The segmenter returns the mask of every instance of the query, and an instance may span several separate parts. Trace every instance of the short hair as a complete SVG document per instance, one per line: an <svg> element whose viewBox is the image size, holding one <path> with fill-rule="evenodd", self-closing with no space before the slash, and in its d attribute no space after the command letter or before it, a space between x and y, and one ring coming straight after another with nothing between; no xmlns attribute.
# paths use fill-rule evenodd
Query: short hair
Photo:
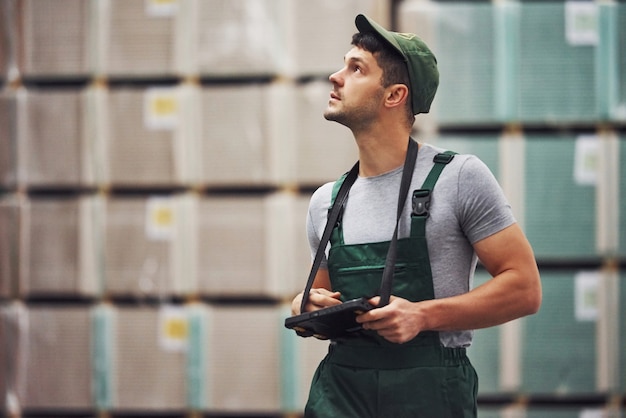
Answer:
<svg viewBox="0 0 626 418"><path fill-rule="evenodd" d="M409 93L405 106L408 122L412 126L415 120L411 106L411 93L410 80L407 65L404 59L399 53L389 46L378 37L372 33L366 32L367 33L358 32L353 35L351 44L372 53L383 72L381 83L384 88L394 84L403 84L407 86Z"/></svg>

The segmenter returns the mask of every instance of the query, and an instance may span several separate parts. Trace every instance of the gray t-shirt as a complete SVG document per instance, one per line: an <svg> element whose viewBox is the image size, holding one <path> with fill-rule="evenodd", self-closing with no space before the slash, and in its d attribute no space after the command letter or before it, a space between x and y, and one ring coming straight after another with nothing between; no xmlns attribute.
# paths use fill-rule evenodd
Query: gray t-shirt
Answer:
<svg viewBox="0 0 626 418"><path fill-rule="evenodd" d="M471 289L477 258L471 245L515 223L511 208L495 178L486 165L474 155L456 155L443 171L434 189L430 205L430 215L426 225L426 233L434 285L435 298L443 298L465 293ZM393 171L372 177L358 178L350 190L342 219L345 244L355 244L386 241L391 239L395 226L399 187L402 173L402 166ZM307 231L313 259L317 250L326 222L334 181L320 187L311 198L307 223ZM399 238L408 237L410 230L411 196L413 189L419 189L433 165L433 157L442 150L428 144L421 144L411 185L399 227ZM440 332L441 343L447 347L462 347L471 345L472 331ZM321 268L327 268L325 259Z"/></svg>

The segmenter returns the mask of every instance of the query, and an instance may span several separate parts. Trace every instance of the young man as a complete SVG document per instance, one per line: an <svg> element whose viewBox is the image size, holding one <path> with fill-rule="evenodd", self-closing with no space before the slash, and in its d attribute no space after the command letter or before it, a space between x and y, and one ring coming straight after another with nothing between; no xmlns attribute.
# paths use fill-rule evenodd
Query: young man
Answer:
<svg viewBox="0 0 626 418"><path fill-rule="evenodd" d="M473 155L455 155L444 167L432 189L429 211L422 236L416 230L409 193L400 221L398 248L392 295L388 304L371 310L356 317L364 330L355 336L333 339L327 356L316 371L305 412L305 417L362 418L395 418L406 417L455 418L476 416L477 377L464 349L471 344L472 330L496 325L537 312L541 302L540 278L532 250L514 217L501 189L487 167ZM344 58L344 67L329 77L333 87L324 117L351 128L359 153L359 176L350 191L341 220L335 227L327 258L316 275L305 310L311 311L338 304L353 297L370 296L376 292L380 275L395 226L399 187L415 114L428 112L439 82L436 59L426 45L415 35L387 31L369 18L360 15L355 18L359 33L353 36L352 47ZM307 227L312 253L317 250L334 194L332 182L318 189L311 198ZM441 150L419 143L417 159L411 178L410 191L421 188ZM478 258L493 278L475 289L470 286ZM293 313L298 315L302 298L302 293L293 300ZM368 300L378 307L379 295Z"/></svg>

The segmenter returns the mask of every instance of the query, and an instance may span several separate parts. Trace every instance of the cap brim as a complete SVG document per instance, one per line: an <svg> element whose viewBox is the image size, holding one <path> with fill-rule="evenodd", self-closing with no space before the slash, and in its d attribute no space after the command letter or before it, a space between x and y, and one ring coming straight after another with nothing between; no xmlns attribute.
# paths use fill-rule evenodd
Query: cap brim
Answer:
<svg viewBox="0 0 626 418"><path fill-rule="evenodd" d="M369 19L368 17L362 14L357 15L355 20L355 24L360 33L376 33L378 34L403 56L406 61L408 59L403 50L398 43L391 33L387 30L374 21Z"/></svg>

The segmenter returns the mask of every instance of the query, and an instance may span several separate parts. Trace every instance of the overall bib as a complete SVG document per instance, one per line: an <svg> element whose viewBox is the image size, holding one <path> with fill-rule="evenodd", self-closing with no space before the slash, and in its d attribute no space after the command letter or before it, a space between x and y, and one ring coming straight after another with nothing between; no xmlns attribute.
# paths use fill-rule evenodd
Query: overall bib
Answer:
<svg viewBox="0 0 626 418"><path fill-rule="evenodd" d="M464 348L447 348L442 346L437 331L422 332L415 339L403 344L390 343L373 331L361 331L357 336L336 339L331 342L328 354L320 364L314 376L305 413L306 418L455 418L476 417L477 376L466 355ZM349 245L344 244L342 225L339 221L332 232L328 266L333 291L341 291L343 301L378 294L389 242L383 242ZM410 236L398 240L392 294L414 302L435 298L425 233L426 212L419 215L412 214ZM421 189L432 190L440 172L450 159L435 157L436 164ZM336 184L333 193L333 202L339 185Z"/></svg>

